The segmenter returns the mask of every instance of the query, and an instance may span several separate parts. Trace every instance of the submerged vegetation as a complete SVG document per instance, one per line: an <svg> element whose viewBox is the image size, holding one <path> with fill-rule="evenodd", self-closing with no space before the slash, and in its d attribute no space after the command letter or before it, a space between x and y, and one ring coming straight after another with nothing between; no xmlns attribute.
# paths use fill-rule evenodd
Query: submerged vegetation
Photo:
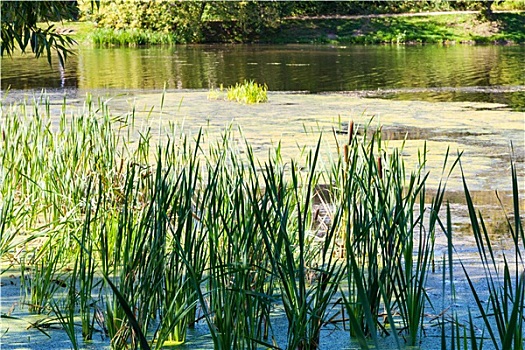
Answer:
<svg viewBox="0 0 525 350"><path fill-rule="evenodd" d="M512 161L511 170L515 206L508 216L508 232L514 247L499 258L480 213L474 207L465 178L465 194L485 278L479 283L455 249L450 208L444 200L447 177L461 161L443 159L443 180L432 198L426 188L425 149L421 150L418 167L406 169L401 149L389 149L382 139L381 131L361 132L350 123L344 136L333 133L338 145L335 152L323 149L322 142L293 161L282 159L278 146L264 160L255 158L249 143L239 144L228 129L220 139L208 139L205 130L189 136L172 124L165 132L167 138L159 140L147 129L137 129L134 108L124 115L113 115L105 101L93 102L89 96L80 112L68 114L65 101L60 112L43 97L32 104L2 106L1 134L0 223L2 262L5 270L19 268L22 276L21 298L32 313L58 320L75 348L99 333L113 349L157 348L191 341L189 329L205 326L215 349L254 349L259 348L318 349L323 330L330 326L344 332L363 349L380 347L385 338L393 341L397 348L424 343L428 329L439 327L441 349L483 349L489 341L494 349L523 349L525 298L524 254L525 237L520 216L518 180ZM466 316L453 307L456 301L454 282L456 273L468 280L475 303ZM429 278L442 278L441 304L428 295ZM434 249L436 234L445 234L449 245L441 258ZM486 289L477 289L477 283L487 284ZM460 262L463 270L453 269Z"/></svg>

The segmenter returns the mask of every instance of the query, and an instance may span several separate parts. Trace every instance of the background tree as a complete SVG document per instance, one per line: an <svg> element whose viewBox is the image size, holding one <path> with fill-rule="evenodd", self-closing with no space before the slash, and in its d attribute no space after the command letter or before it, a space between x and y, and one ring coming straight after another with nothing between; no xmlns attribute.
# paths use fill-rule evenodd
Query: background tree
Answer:
<svg viewBox="0 0 525 350"><path fill-rule="evenodd" d="M11 55L14 51L18 49L24 54L29 46L37 58L43 54L47 55L47 59L50 65L53 58L51 54L52 50L56 51L61 65L64 65L67 55L71 53L70 46L76 42L66 35L57 32L54 26L50 22L55 21L72 20L77 19L79 11L76 1L1 1L1 22L0 55Z"/></svg>
<svg viewBox="0 0 525 350"><path fill-rule="evenodd" d="M270 32L278 28L286 2L268 1L228 1L224 2L211 2L206 12L206 17L210 22L214 20L222 23L223 29L230 33L232 40L240 42L249 41L257 41L261 36ZM205 27L211 24L205 23Z"/></svg>
<svg viewBox="0 0 525 350"><path fill-rule="evenodd" d="M481 16L486 19L491 20L493 19L493 15L492 6L493 5L495 1L493 0L489 0L485 1L482 1L482 5L483 7L481 11Z"/></svg>

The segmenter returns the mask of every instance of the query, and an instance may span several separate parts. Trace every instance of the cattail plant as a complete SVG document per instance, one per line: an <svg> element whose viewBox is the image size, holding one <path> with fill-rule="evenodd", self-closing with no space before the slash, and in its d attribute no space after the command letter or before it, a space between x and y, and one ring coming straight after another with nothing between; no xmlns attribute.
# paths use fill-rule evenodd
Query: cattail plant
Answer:
<svg viewBox="0 0 525 350"><path fill-rule="evenodd" d="M524 336L525 326L525 265L522 254L525 248L524 230L521 220L519 204L519 187L515 164L511 161L511 176L513 200L513 220L507 216L508 231L512 239L513 245L511 253L512 257L503 252L503 262L498 259L486 225L481 213L477 213L462 169L464 189L472 231L475 238L479 256L482 263L486 282L486 286L489 296L486 307L466 267L462 264L462 268L476 303L477 311L482 319L487 333L495 349L523 349L525 344Z"/></svg>
<svg viewBox="0 0 525 350"><path fill-rule="evenodd" d="M191 342L189 328L207 328L215 349L255 349L260 348L319 349L326 324L342 314L343 331L362 348L378 348L383 337L391 337L396 347L415 346L425 338L430 302L426 286L434 264L434 242L438 228L447 236L447 250L442 259L443 294L449 293L445 280L453 281L458 259L454 247L450 206L445 224L441 216L447 180L440 181L434 197L428 197L425 146L414 170L406 169L402 147L389 149L378 128L374 133L367 124L363 132L351 121L341 148L335 131L337 153L325 155L322 137L312 151L304 147L298 157L284 161L279 144L266 159L256 158L249 144L231 128L214 140L202 129L193 137L172 125L156 134L148 123L136 128L136 109L115 117L105 102L88 96L80 112L67 114L66 103L55 108L44 98L3 108L8 116L0 124L0 254L21 265L21 289L31 313L53 312L75 348L82 347L79 334L87 342L99 331L113 349L159 348ZM486 301L466 266L462 268L476 303L462 323L457 312L440 311L442 349L481 349L488 341L497 349L523 349L525 278L523 272L524 233L520 215L518 180L515 164L511 162L514 208L507 221L514 248L499 260L483 217L477 211L463 177L466 201L476 245L483 266ZM441 176L447 179L457 161L448 169L448 151ZM443 296L443 304L455 304L455 288L451 284L449 300ZM285 328L275 326L282 318L288 322ZM481 337L475 330L481 326Z"/></svg>

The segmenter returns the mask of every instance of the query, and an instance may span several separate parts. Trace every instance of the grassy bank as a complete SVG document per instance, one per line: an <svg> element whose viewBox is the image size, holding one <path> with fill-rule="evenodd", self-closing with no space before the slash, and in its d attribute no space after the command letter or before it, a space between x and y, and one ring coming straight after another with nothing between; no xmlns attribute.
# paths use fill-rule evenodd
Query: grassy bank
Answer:
<svg viewBox="0 0 525 350"><path fill-rule="evenodd" d="M148 126L139 127L134 106L126 113L114 114L103 99L96 104L89 96L78 112L50 105L44 98L29 104L2 106L0 161L0 251L4 269L21 271L20 287L21 307L41 318L32 325L54 336L65 332L75 350L85 341L101 337L105 346L120 349L159 349L165 344L191 343L192 327L205 327L214 349L318 349L323 329L337 329L362 349L399 348L424 342L433 328L440 336L428 338L435 348L482 349L487 342L497 349L523 349L525 281L523 257L525 237L520 219L518 182L513 162L510 166L514 205L507 219L506 239L512 243L503 258L471 198L465 178L464 192L481 267L473 271L456 249L450 208L444 201L447 176L458 163L444 154L442 177L434 197L427 192L426 149L419 151L417 165L412 169L406 167L402 149L386 147L381 130L365 132L350 122L343 132L329 135L337 140L336 150L324 150L321 141L292 160L283 159L278 146L263 159L255 158L252 146L227 128L219 139L208 138L205 131L189 136L172 123L163 132L165 139L157 140ZM456 293L455 282L468 279L471 310L459 310L455 305L466 301ZM444 232L448 241L446 253L433 250L436 233ZM2 311L4 318L18 317L12 310ZM390 339L394 345L381 347L383 339ZM10 330L2 330L3 337L12 340ZM158 118L163 118L163 94ZM429 287L430 277L440 282ZM15 333L21 340L31 338ZM60 331L48 327L59 324Z"/></svg>
<svg viewBox="0 0 525 350"><path fill-rule="evenodd" d="M348 19L291 19L284 22L280 29L269 41L283 43L293 42L310 43L355 44L406 43L448 43L452 42L463 43L525 43L525 13L497 13L493 21L480 21L477 14L448 14L429 16L412 16L380 17Z"/></svg>
<svg viewBox="0 0 525 350"><path fill-rule="evenodd" d="M494 21L480 21L477 14L447 14L427 16L412 16L340 18L304 18L283 20L278 28L261 36L257 41L271 43L311 43L356 44L405 43L450 43L507 44L511 43L518 44L525 43L525 13L494 13ZM177 38L171 34L139 30L120 30L105 28L97 28L94 24L87 22L73 22L58 25L74 30L73 37L82 44L93 44L101 46L137 46L151 44L173 44L178 42ZM212 31L204 31L206 35L202 38L202 42L235 42L236 38L228 37L226 29L220 31L220 26L215 22L216 29Z"/></svg>

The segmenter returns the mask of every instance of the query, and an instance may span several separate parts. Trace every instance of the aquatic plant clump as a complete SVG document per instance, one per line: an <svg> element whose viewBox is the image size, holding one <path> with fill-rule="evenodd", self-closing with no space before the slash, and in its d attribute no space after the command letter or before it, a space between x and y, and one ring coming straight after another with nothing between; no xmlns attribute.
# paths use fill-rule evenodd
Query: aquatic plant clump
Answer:
<svg viewBox="0 0 525 350"><path fill-rule="evenodd" d="M268 88L266 84L258 84L252 80L248 81L246 80L241 84L237 82L235 86L231 86L225 89L222 83L218 89L211 89L208 94L208 100L216 100L222 98L231 101L233 101L245 104L254 104L266 102L268 101L267 92Z"/></svg>
<svg viewBox="0 0 525 350"><path fill-rule="evenodd" d="M231 101L236 101L241 103L250 104L260 103L269 101L268 100L267 92L268 88L266 84L259 84L251 80L249 81L245 80L242 84L236 83L236 85L232 86L227 89L227 99Z"/></svg>
<svg viewBox="0 0 525 350"><path fill-rule="evenodd" d="M522 252L525 240L519 213L518 182L513 165L514 213L508 221L515 252L505 255L503 277L494 272L499 261L482 220L476 213L465 182L465 194L490 296L477 290L466 265L463 271L476 304L467 323L448 308L445 295L450 295L445 280L453 281L453 265L461 260L454 250L450 210L443 216L446 177L431 199L426 188L425 148L415 169L406 169L401 149L389 149L382 139L381 131L361 132L351 122L345 135L334 134L337 148L325 149L320 136L317 146L303 151L295 160L283 160L278 147L265 159L257 159L247 141L240 145L229 128L217 140L202 130L193 137L171 126L162 131L166 138L154 139L150 128L137 128L135 109L124 115L114 116L104 101L93 102L89 96L82 109L67 116L67 103L57 112L44 97L29 104L2 106L0 150L0 238L3 266L20 268L22 297L29 311L43 317L41 323L58 321L74 349L101 333L103 345L118 349L146 349L193 342L191 328L206 328L215 349L319 349L325 329L338 329L361 348L381 348L383 338L392 340L396 348L422 343L432 325L441 329L441 348L481 349L488 334L496 349L523 349L524 285ZM436 276L434 243L439 229L449 238L448 254L442 258L443 303L438 305L428 296L428 279ZM449 174L459 162L459 158L450 166L446 154L442 173ZM52 338L60 331L47 331Z"/></svg>
<svg viewBox="0 0 525 350"><path fill-rule="evenodd" d="M96 47L111 47L113 46L132 47L148 45L159 45L166 44L164 45L174 44L178 42L177 38L174 34L141 29L131 29L127 30L107 28L98 28L88 35Z"/></svg>

